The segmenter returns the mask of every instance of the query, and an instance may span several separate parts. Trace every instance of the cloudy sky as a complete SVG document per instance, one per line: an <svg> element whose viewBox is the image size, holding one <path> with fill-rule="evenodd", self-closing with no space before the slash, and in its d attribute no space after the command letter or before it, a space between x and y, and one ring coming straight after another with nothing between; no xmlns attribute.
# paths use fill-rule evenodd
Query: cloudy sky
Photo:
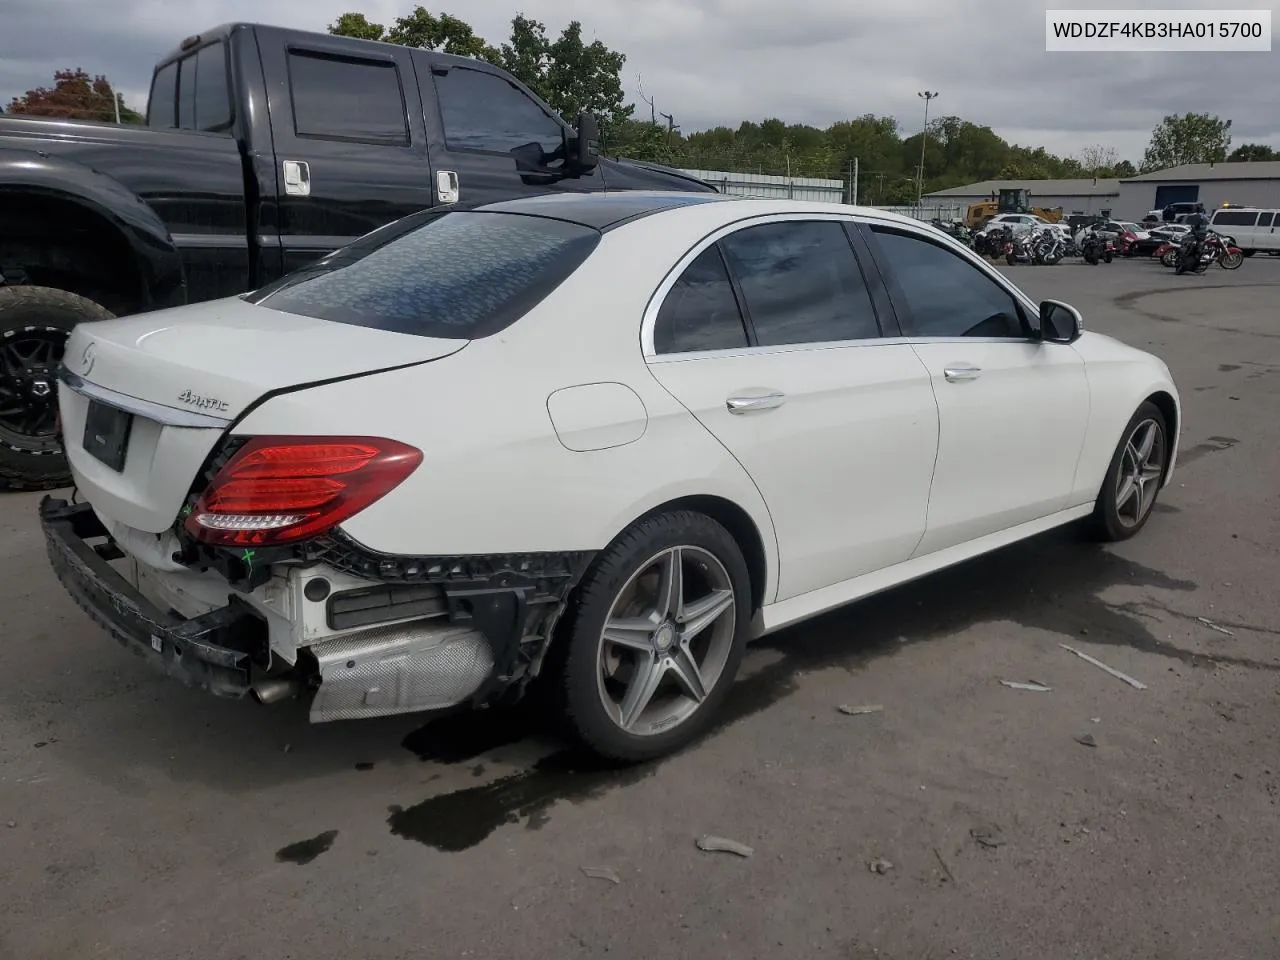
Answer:
<svg viewBox="0 0 1280 960"><path fill-rule="evenodd" d="M1070 155L1089 143L1114 146L1127 158L1139 160L1152 128L1166 112L1208 111L1233 120L1234 143L1264 142L1280 148L1280 115L1274 93L1280 74L1280 45L1272 53L1051 54L1044 51L1044 9L1120 7L1121 3L1032 0L469 0L432 0L426 8L460 15L493 44L506 38L510 19L517 11L544 22L552 34L572 18L582 20L585 33L628 55L623 81L634 100L638 73L648 94L687 131L773 116L821 126L867 112L894 115L909 135L922 121L921 89L941 92L930 110L992 126L1005 139ZM53 69L71 65L107 75L135 108L144 108L152 63L187 35L225 21L254 21L321 31L343 11L360 10L375 22L389 23L418 4L411 0L64 0L3 0L0 16L0 99L52 81ZM1127 0L1124 8L1215 8L1208 0ZM1232 0L1232 8L1267 8L1257 0Z"/></svg>

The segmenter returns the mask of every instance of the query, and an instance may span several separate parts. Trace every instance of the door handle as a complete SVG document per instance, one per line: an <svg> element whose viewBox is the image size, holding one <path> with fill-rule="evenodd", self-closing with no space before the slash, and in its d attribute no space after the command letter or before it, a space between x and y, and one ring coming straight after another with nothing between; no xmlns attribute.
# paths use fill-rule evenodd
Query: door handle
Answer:
<svg viewBox="0 0 1280 960"><path fill-rule="evenodd" d="M778 392L763 394L731 397L726 400L726 407L731 414L743 414L754 411L775 409L781 406L785 401L785 394Z"/></svg>
<svg viewBox="0 0 1280 960"><path fill-rule="evenodd" d="M955 382L973 380L977 378L981 375L981 368L973 366L953 366L944 368L944 376L948 382Z"/></svg>

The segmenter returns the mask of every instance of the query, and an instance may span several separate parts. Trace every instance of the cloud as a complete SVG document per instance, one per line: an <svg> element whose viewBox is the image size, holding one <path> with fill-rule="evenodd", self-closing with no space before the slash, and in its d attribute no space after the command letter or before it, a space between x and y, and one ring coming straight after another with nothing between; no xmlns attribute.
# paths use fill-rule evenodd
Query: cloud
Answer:
<svg viewBox="0 0 1280 960"><path fill-rule="evenodd" d="M771 117L821 126L866 113L893 115L907 134L918 130L923 118L919 89L940 91L930 116L955 115L992 127L1009 141L1071 155L1090 142L1113 146L1129 159L1138 160L1153 128L1165 114L1204 110L1233 120L1234 144L1257 141L1280 144L1280 118L1271 101L1277 71L1275 53L1053 54L1044 51L1044 9L1103 6L1062 0L900 0L874 5L840 0L545 0L470 0L465 4L434 0L428 10L452 9L494 44L506 38L510 19L518 10L545 23L553 33L573 18L582 21L585 34L627 54L624 83L634 98L637 74L661 111L672 113L685 132ZM152 63L194 30L230 21L266 19L262 0L195 0L186 4L157 0L7 0L0 43L0 99L51 82L53 70L71 65L105 75L139 108L145 101ZM414 0L272 0L268 22L320 32L345 10L359 9L376 22L389 23L415 6ZM1204 8L1204 0L1128 0L1126 7Z"/></svg>

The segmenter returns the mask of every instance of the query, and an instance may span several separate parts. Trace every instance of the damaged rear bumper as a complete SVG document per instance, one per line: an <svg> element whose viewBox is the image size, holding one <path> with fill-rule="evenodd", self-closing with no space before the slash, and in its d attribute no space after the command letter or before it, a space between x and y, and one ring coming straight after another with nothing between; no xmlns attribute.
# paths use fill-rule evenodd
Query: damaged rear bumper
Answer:
<svg viewBox="0 0 1280 960"><path fill-rule="evenodd" d="M40 504L40 519L52 567L65 588L90 617L108 631L121 644L144 658L164 673L219 696L237 698L250 692L253 665L266 663L265 624L251 608L233 599L228 605L195 619L181 619L160 609L125 580L108 562L113 544L104 538L101 552L87 541L108 537L108 531L88 504L73 504L46 496Z"/></svg>

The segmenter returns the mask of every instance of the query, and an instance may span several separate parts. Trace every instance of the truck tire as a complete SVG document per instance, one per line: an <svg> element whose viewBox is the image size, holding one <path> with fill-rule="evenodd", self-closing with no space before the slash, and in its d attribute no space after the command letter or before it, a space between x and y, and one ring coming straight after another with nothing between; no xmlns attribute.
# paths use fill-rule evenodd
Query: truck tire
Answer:
<svg viewBox="0 0 1280 960"><path fill-rule="evenodd" d="M79 323L113 318L112 314L96 302L66 291L38 286L0 286L0 488L19 490L52 489L70 484L70 474L63 449L56 436L56 373L69 332Z"/></svg>

